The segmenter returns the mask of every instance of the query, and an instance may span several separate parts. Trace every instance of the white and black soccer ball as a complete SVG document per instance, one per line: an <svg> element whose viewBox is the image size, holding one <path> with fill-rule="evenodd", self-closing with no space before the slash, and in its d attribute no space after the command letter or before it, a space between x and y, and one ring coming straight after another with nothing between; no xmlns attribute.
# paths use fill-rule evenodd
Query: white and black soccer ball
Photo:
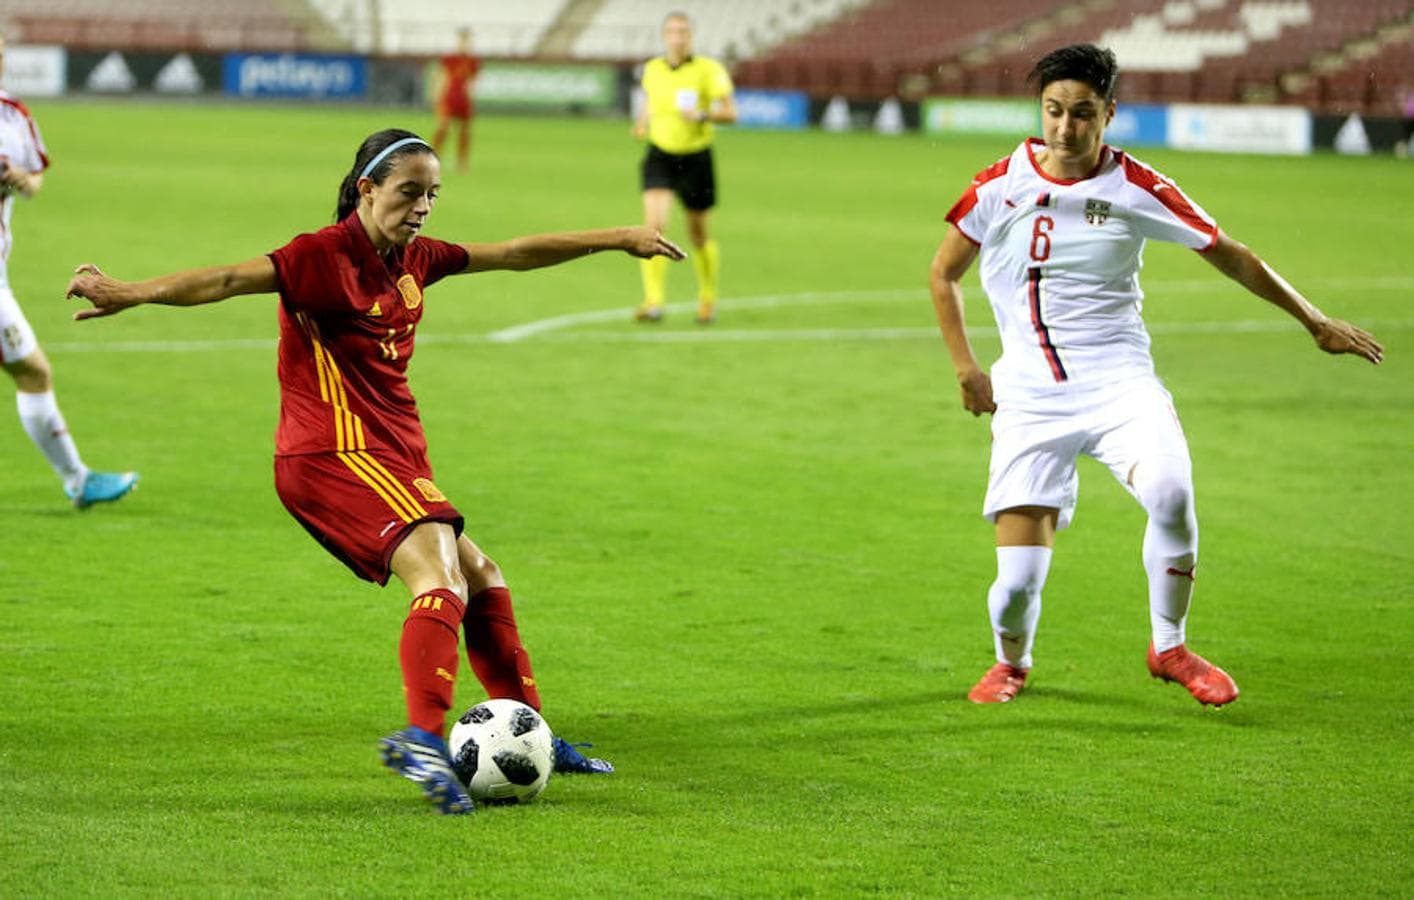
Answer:
<svg viewBox="0 0 1414 900"><path fill-rule="evenodd" d="M554 760L551 730L538 712L526 705L510 699L491 699L474 706L461 716L453 726L448 739L448 747L454 769L474 801L491 804L510 804L530 802L543 790L553 770Z"/></svg>

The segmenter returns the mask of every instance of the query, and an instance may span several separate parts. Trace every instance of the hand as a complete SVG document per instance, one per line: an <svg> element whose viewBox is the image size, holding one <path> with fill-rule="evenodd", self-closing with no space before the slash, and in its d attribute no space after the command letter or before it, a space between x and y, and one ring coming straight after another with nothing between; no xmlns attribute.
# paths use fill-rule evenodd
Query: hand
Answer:
<svg viewBox="0 0 1414 900"><path fill-rule="evenodd" d="M72 315L75 321L111 315L137 304L137 301L124 299L121 295L125 283L104 275L96 266L86 263L76 268L66 290L66 298L79 298L88 300L93 307L78 310Z"/></svg>
<svg viewBox="0 0 1414 900"><path fill-rule="evenodd" d="M1337 319L1328 319L1313 329L1312 334L1318 346L1327 353L1336 354L1352 353L1378 365L1382 360L1384 348L1371 334L1345 321Z"/></svg>
<svg viewBox="0 0 1414 900"><path fill-rule="evenodd" d="M959 375L959 384L964 408L978 416L984 413L994 413L997 408L993 398L991 381L989 375L979 369L974 369Z"/></svg>
<svg viewBox="0 0 1414 900"><path fill-rule="evenodd" d="M631 130L632 137L636 140L641 141L645 139L647 135L647 128L636 121Z"/></svg>
<svg viewBox="0 0 1414 900"><path fill-rule="evenodd" d="M0 155L0 186L14 190L23 191L27 180L28 173L10 165L8 156Z"/></svg>
<svg viewBox="0 0 1414 900"><path fill-rule="evenodd" d="M685 252L675 244L663 237L658 230L647 226L637 226L626 229L626 236L623 249L631 255L641 258L650 258L656 256L665 256L672 260L679 261L687 257Z"/></svg>

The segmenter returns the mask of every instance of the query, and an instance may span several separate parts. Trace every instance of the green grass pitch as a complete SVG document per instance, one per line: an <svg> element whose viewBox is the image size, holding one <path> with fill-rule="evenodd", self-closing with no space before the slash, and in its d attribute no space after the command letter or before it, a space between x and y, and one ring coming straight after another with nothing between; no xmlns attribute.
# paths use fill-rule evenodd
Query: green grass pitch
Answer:
<svg viewBox="0 0 1414 900"><path fill-rule="evenodd" d="M289 520L272 491L275 299L254 296L190 311L153 308L77 325L61 292L71 269L89 260L124 278L254 257L326 223L358 140L389 124L431 131L427 115L390 109L35 103L54 161L41 197L17 209L10 280L55 364L60 403L90 465L141 470L141 491L117 506L76 514L15 422L0 428L0 514L0 895L586 896L1405 894L1411 879L1411 554L1405 519L1414 499L1413 168L1404 160L1209 156L1140 151L1326 310L1371 326L1388 347L1384 366L1325 356L1287 319L1178 247L1150 245L1144 278L1159 370L1175 396L1194 453L1203 549L1190 640L1242 685L1241 701L1217 713L1147 676L1141 511L1097 464L1086 464L1076 525L1059 539L1030 690L1008 707L974 708L963 694L991 660L984 596L994 570L990 529L980 517L988 428L962 411L926 293L926 274L949 204L1011 141L727 131L718 142L725 297L718 325L700 331L685 306L651 332L627 321L638 296L637 265L615 254L540 272L456 278L431 290L413 374L440 483L509 575L552 725L618 764L612 778L556 778L537 804L444 819L376 762L375 740L403 723L395 645L407 598L357 582ZM636 147L623 121L484 118L477 123L473 173L449 173L429 234L465 241L637 222ZM999 351L973 270L968 313L982 357ZM672 271L671 300L693 299L687 264ZM464 664L457 706L480 699Z"/></svg>

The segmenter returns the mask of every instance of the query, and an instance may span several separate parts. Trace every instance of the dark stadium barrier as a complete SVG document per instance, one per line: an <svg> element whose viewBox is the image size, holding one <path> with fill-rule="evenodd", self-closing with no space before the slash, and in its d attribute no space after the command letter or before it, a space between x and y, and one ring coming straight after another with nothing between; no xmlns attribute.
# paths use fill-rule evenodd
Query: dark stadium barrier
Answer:
<svg viewBox="0 0 1414 900"><path fill-rule="evenodd" d="M876 99L860 100L841 97L827 98L812 97L809 106L809 120L813 125L834 131L849 130L865 131L874 129L885 101ZM904 131L918 131L922 127L920 104L912 101L898 101L898 109L902 116Z"/></svg>
<svg viewBox="0 0 1414 900"><path fill-rule="evenodd" d="M1316 149L1360 153L1362 145L1369 153L1384 153L1397 152L1402 142L1408 140L1409 126L1405 120L1392 117L1369 117L1338 115L1315 115L1313 122L1313 144Z"/></svg>
<svg viewBox="0 0 1414 900"><path fill-rule="evenodd" d="M139 93L154 93L172 95L196 95L220 91L221 81L221 56L216 54L173 52L124 52L115 51L71 51L67 53L67 72L65 80L68 92L117 95Z"/></svg>

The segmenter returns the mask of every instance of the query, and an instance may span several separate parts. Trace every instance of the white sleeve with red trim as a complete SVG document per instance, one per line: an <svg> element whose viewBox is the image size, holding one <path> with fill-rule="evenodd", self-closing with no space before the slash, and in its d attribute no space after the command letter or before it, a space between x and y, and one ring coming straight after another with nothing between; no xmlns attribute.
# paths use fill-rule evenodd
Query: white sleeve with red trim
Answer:
<svg viewBox="0 0 1414 900"><path fill-rule="evenodd" d="M26 112L28 122L30 139L28 143L29 156L22 165L31 172L44 172L49 166L49 157L37 124L33 117Z"/></svg>
<svg viewBox="0 0 1414 900"><path fill-rule="evenodd" d="M8 133L0 136L0 145L13 164L30 172L43 172L49 165L49 158L36 122L24 103L0 90L0 124Z"/></svg>
<svg viewBox="0 0 1414 900"><path fill-rule="evenodd" d="M1175 182L1153 169L1125 155L1123 161L1125 175L1130 187L1132 221L1137 231L1146 238L1181 244L1195 250L1207 250L1217 242L1218 227L1213 218L1182 192Z"/></svg>
<svg viewBox="0 0 1414 900"><path fill-rule="evenodd" d="M1010 157L1005 157L976 175L970 185L945 216L945 220L956 227L972 243L981 246L1001 204L1002 193L999 180L1005 175L1009 167Z"/></svg>

